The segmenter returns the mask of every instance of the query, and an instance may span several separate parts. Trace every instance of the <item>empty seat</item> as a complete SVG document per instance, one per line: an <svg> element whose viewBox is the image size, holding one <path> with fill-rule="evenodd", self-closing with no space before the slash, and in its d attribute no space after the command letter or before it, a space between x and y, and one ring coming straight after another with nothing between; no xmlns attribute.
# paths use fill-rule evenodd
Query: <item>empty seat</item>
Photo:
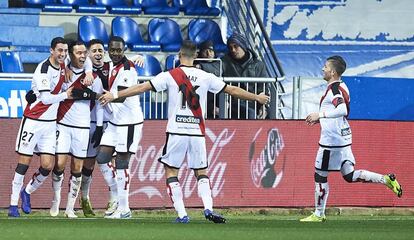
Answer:
<svg viewBox="0 0 414 240"><path fill-rule="evenodd" d="M11 42L1 41L0 39L0 47L7 47L12 45L12 43Z"/></svg>
<svg viewBox="0 0 414 240"><path fill-rule="evenodd" d="M116 14L140 14L141 12L141 7L137 6L138 5L130 6L128 5L127 0L95 0L95 4L98 6L102 6L106 7L109 11L109 13Z"/></svg>
<svg viewBox="0 0 414 240"><path fill-rule="evenodd" d="M4 51L5 52L0 52L0 72L11 73L20 73L24 72L22 63L21 63L19 54L18 52L14 52Z"/></svg>
<svg viewBox="0 0 414 240"><path fill-rule="evenodd" d="M25 7L42 8L45 6L43 5L50 4L54 4L55 2L55 0L24 0L23 2Z"/></svg>
<svg viewBox="0 0 414 240"><path fill-rule="evenodd" d="M154 43L161 44L162 51L171 51L175 52L179 50L183 39L182 38L180 28L178 24L174 21L168 18L155 18L149 21L148 28L149 42Z"/></svg>
<svg viewBox="0 0 414 240"><path fill-rule="evenodd" d="M188 31L188 38L196 43L197 45L205 41L209 40L213 41L214 45L215 51L222 52L227 51L227 47L224 43L222 38L221 31L217 23L212 20L208 19L194 19L189 22Z"/></svg>
<svg viewBox="0 0 414 240"><path fill-rule="evenodd" d="M78 24L78 39L86 43L93 39L99 39L103 41L106 47L109 41L109 38L104 24L103 21L96 17L92 16L84 16L79 19Z"/></svg>
<svg viewBox="0 0 414 240"><path fill-rule="evenodd" d="M143 40L140 32L139 25L132 19L128 17L117 17L112 20L112 35L122 37L130 50L135 51L160 51L161 47L160 44L151 43L147 43Z"/></svg>
<svg viewBox="0 0 414 240"><path fill-rule="evenodd" d="M170 70L170 69L178 67L180 65L180 61L179 60L178 55L174 55L176 54L167 56L166 60L165 61L165 68L166 70Z"/></svg>
<svg viewBox="0 0 414 240"><path fill-rule="evenodd" d="M136 70L137 70L139 76L154 76L161 72L162 72L161 66L158 60L153 56L144 54L143 56L144 62L144 66L142 67L136 66Z"/></svg>
<svg viewBox="0 0 414 240"><path fill-rule="evenodd" d="M181 11L182 11L187 15L201 15L212 16L216 16L220 15L221 11L218 7L209 7L206 1L207 0L174 0L174 6L175 6L179 7Z"/></svg>
<svg viewBox="0 0 414 240"><path fill-rule="evenodd" d="M73 10L74 4L75 6L77 2L86 2L86 4L88 4L88 0L56 0L56 3L52 3L46 4L44 5L43 10L45 12L70 12Z"/></svg>
<svg viewBox="0 0 414 240"><path fill-rule="evenodd" d="M140 5L145 14L152 14L173 15L178 15L179 13L179 7L171 6L168 5L167 0L133 0L134 5L135 4Z"/></svg>

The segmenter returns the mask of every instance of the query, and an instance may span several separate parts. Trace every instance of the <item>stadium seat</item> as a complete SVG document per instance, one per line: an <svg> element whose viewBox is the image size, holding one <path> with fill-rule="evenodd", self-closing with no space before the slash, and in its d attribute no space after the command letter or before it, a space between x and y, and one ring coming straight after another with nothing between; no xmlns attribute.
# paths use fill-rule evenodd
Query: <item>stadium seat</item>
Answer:
<svg viewBox="0 0 414 240"><path fill-rule="evenodd" d="M17 52L2 51L4 52L0 52L0 72L11 73L20 73L24 72L22 62L21 64L19 53Z"/></svg>
<svg viewBox="0 0 414 240"><path fill-rule="evenodd" d="M72 2L78 2L82 0L57 0L56 3L45 4L42 10L45 12L71 12L73 9L73 5L76 5ZM81 2L86 2L86 4L89 2L84 0Z"/></svg>
<svg viewBox="0 0 414 240"><path fill-rule="evenodd" d="M127 45L130 50L135 51L160 51L161 47L160 44L151 43L147 43L143 40L140 32L139 25L132 19L128 17L117 17L112 20L112 36L119 36L123 38Z"/></svg>
<svg viewBox="0 0 414 240"><path fill-rule="evenodd" d="M0 39L0 47L7 47L12 45L12 43L11 42L1 41Z"/></svg>
<svg viewBox="0 0 414 240"><path fill-rule="evenodd" d="M84 16L79 19L78 24L78 39L86 43L93 39L99 39L103 41L106 47L109 41L109 38L104 24L103 21L96 17L92 16Z"/></svg>
<svg viewBox="0 0 414 240"><path fill-rule="evenodd" d="M175 6L179 7L181 11L183 11L185 15L199 15L212 16L216 16L220 15L221 11L219 8L215 7L209 7L207 4L206 0L173 0L174 6Z"/></svg>
<svg viewBox="0 0 414 240"><path fill-rule="evenodd" d="M161 115L162 111L165 119L167 116L166 103L159 102L155 102L153 98L151 104L150 101L151 92L146 92L140 95L140 100L142 104L142 108L145 119L152 119L156 118L160 119L162 117ZM158 60L154 56L148 55L143 55L144 61L144 66L140 67L136 65L136 69L138 73L138 76L154 76L162 72L161 66ZM155 110L156 105L158 109L157 116ZM152 109L151 114L150 113L150 108ZM160 109L163 108L163 111Z"/></svg>
<svg viewBox="0 0 414 240"><path fill-rule="evenodd" d="M54 4L55 2L55 0L24 0L23 2L25 7L39 8L43 8L46 4Z"/></svg>
<svg viewBox="0 0 414 240"><path fill-rule="evenodd" d="M170 70L171 69L179 66L180 65L180 61L178 59L178 55L174 55L176 54L167 56L166 60L165 61L165 68L166 70Z"/></svg>
<svg viewBox="0 0 414 240"><path fill-rule="evenodd" d="M144 66L142 67L136 66L136 70L137 70L139 76L154 76L161 72L162 72L161 66L159 62L155 57L150 55L144 54L143 56L144 62Z"/></svg>
<svg viewBox="0 0 414 240"><path fill-rule="evenodd" d="M162 51L171 51L176 52L180 49L182 41L182 37L179 25L174 21L168 18L155 18L149 21L148 28L149 42L154 43L161 44Z"/></svg>
<svg viewBox="0 0 414 240"><path fill-rule="evenodd" d="M138 5L130 6L128 5L126 0L95 0L95 4L98 6L102 6L106 7L109 11L109 13L116 14L139 14L141 13L141 9Z"/></svg>
<svg viewBox="0 0 414 240"><path fill-rule="evenodd" d="M222 38L221 31L217 23L212 20L208 19L194 19L189 22L188 31L188 39L195 42L197 45L207 40L213 41L214 45L215 51L219 52L223 52L227 51L227 47Z"/></svg>
<svg viewBox="0 0 414 240"><path fill-rule="evenodd" d="M168 5L167 0L133 0L134 5L140 5L142 8L145 14L152 14L171 15L178 15L179 13L179 7L171 6Z"/></svg>

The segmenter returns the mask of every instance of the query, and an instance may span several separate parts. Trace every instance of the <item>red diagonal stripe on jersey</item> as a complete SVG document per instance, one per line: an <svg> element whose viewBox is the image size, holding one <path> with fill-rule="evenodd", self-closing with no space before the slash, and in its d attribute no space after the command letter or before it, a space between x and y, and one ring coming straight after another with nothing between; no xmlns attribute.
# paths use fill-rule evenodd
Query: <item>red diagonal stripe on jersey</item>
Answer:
<svg viewBox="0 0 414 240"><path fill-rule="evenodd" d="M188 78L183 70L179 67L168 71L176 82L179 87L181 84L185 84L187 89L186 93L182 93L186 95L186 100L190 94L189 94L193 89L191 82ZM198 102L199 107L196 109L190 108L194 116L200 119L200 123L199 124L201 132L204 136L205 132L205 126L204 119L202 113L200 104Z"/></svg>
<svg viewBox="0 0 414 240"><path fill-rule="evenodd" d="M75 101L72 99L67 99L62 102L59 105L57 116L57 120L58 122L63 119L63 118L65 115L70 109L74 103ZM84 80L85 74L84 72L83 74L76 79L72 84L70 87L72 87L75 89L82 89L86 88L82 83L83 78Z"/></svg>
<svg viewBox="0 0 414 240"><path fill-rule="evenodd" d="M48 108L53 104L43 104L40 100L36 105L31 108L30 107L31 103L27 105L24 111L24 116L34 119L38 119L42 114L48 110ZM60 75L59 80L57 84L53 90L52 89L51 94L58 94L61 90L63 84L65 80L65 66L62 62L60 65Z"/></svg>

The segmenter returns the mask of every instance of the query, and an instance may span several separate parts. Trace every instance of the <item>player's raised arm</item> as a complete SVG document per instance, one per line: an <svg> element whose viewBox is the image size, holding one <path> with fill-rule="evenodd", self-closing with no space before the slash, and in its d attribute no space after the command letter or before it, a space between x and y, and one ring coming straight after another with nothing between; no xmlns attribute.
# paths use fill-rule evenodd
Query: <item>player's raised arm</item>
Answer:
<svg viewBox="0 0 414 240"><path fill-rule="evenodd" d="M143 83L132 86L120 91L114 93L106 91L105 94L100 97L99 100L102 105L105 105L110 102L114 101L114 99L128 97L136 95L138 95L144 92L152 89L152 86L149 81Z"/></svg>
<svg viewBox="0 0 414 240"><path fill-rule="evenodd" d="M269 103L270 99L271 98L263 93L262 93L258 95L251 93L241 88L235 86L227 85L224 90L227 93L231 95L240 99L247 100L256 101L261 104L265 104Z"/></svg>

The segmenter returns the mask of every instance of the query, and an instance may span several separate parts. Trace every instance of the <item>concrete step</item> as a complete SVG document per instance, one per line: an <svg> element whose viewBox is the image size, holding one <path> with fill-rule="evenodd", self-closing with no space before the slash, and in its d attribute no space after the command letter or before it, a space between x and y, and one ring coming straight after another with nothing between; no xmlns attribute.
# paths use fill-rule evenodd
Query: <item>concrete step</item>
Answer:
<svg viewBox="0 0 414 240"><path fill-rule="evenodd" d="M8 42L12 42L15 46L50 46L50 43L53 38L59 36L64 36L64 31L62 27L44 27L22 26L0 26L0 41Z"/></svg>

